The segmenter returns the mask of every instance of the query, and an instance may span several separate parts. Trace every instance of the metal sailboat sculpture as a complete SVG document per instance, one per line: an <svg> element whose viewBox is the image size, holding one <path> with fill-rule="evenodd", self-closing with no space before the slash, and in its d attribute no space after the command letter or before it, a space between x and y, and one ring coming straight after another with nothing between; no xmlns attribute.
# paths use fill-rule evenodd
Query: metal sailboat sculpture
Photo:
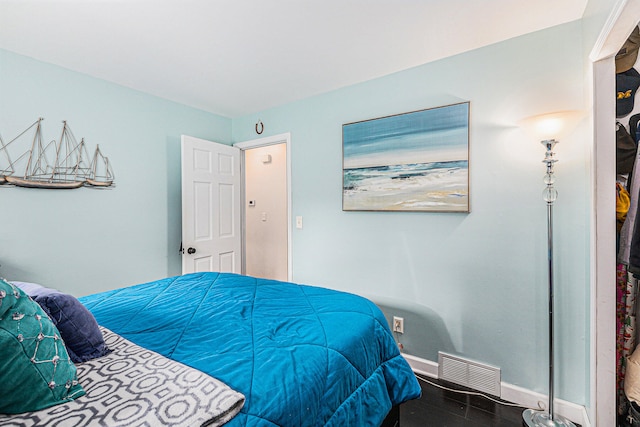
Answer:
<svg viewBox="0 0 640 427"><path fill-rule="evenodd" d="M78 143L65 120L59 142L53 141L43 145L41 123L43 119L39 118L36 122L7 144L1 143L0 150L4 152L8 160L9 167L0 171L0 175L6 183L21 187L51 189L72 189L84 186L107 187L113 185L113 173L106 157L102 154L97 146L91 164L84 139ZM15 160L11 162L7 149L8 145L33 128L35 128L30 148ZM26 166L22 169L18 166L26 161ZM105 162L106 166L101 167L100 162ZM18 174L16 169L25 170Z"/></svg>
<svg viewBox="0 0 640 427"><path fill-rule="evenodd" d="M107 187L113 185L114 175L108 157L104 156L100 150L99 146L97 144L93 159L90 166L90 172L86 179L86 184L99 187Z"/></svg>
<svg viewBox="0 0 640 427"><path fill-rule="evenodd" d="M6 176L14 173L13 165L12 164L11 159L7 150L7 146L0 135L0 185L7 183Z"/></svg>

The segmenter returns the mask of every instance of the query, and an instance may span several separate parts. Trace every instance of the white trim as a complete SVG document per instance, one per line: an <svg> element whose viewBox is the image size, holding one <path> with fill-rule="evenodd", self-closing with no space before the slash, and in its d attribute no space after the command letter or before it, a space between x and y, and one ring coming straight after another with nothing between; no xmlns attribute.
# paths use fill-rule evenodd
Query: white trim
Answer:
<svg viewBox="0 0 640 427"><path fill-rule="evenodd" d="M589 413L594 425L608 426L616 424L615 313L616 299L614 286L616 273L615 226L615 194L609 190L615 181L615 99L609 95L615 90L615 72L614 57L640 19L640 0L617 0L610 13L589 56L592 62L591 75L592 88L593 142L591 156L592 190L590 254L595 261L591 264L591 300L590 383L590 402Z"/></svg>
<svg viewBox="0 0 640 427"><path fill-rule="evenodd" d="M623 39L614 41L610 40L615 28L618 24L625 8L627 6L628 0L619 0L612 10L599 35L589 56L589 58L593 63L615 54L620 48L633 28L633 26L629 27L629 32L625 35Z"/></svg>
<svg viewBox="0 0 640 427"><path fill-rule="evenodd" d="M288 281L292 281L293 277L292 252L292 205L291 164L291 133L284 133L276 135L235 143L232 145L243 152L249 149L284 143L286 144L287 192L287 219L288 223L287 230L287 255ZM244 152L241 160L244 165ZM243 184L243 192L244 190L244 182ZM244 243L243 250L244 252ZM244 234L244 226L243 231Z"/></svg>
<svg viewBox="0 0 640 427"><path fill-rule="evenodd" d="M244 150L282 143L289 143L291 140L291 133L283 133L281 134L250 140L234 143L233 146L238 148Z"/></svg>
<svg viewBox="0 0 640 427"><path fill-rule="evenodd" d="M438 363L424 359L414 356L408 354L402 353L402 355L409 364L414 372L418 374L424 375L433 378L438 378Z"/></svg>
<svg viewBox="0 0 640 427"><path fill-rule="evenodd" d="M591 157L592 202L591 237L590 252L594 261L591 265L591 311L590 386L590 415L595 425L616 425L616 356L615 333L616 290L614 285L616 280L615 195L614 191L605 191L601 189L612 188L615 181L615 98L609 95L615 90L615 68L613 56L593 63L593 118L594 140Z"/></svg>
<svg viewBox="0 0 640 427"><path fill-rule="evenodd" d="M515 403L524 407L538 409L547 409L548 396L544 394L535 392L515 385L503 382L501 386L501 398L507 401ZM590 424L585 407L571 402L556 398L554 402L554 412L570 420L579 424L584 427Z"/></svg>
<svg viewBox="0 0 640 427"><path fill-rule="evenodd" d="M507 383L501 381L501 399L529 408L535 408L546 407L546 403L548 399L546 395ZM585 407L577 404L559 399L555 399L554 406L556 413L562 416L580 424L584 427L590 427L591 424ZM438 377L438 363L407 354L401 354L409 364L414 372L418 374L437 379Z"/></svg>
<svg viewBox="0 0 640 427"><path fill-rule="evenodd" d="M593 424L591 423L589 415L587 409L584 407L582 407L582 420L583 420L581 424L582 427L592 427Z"/></svg>

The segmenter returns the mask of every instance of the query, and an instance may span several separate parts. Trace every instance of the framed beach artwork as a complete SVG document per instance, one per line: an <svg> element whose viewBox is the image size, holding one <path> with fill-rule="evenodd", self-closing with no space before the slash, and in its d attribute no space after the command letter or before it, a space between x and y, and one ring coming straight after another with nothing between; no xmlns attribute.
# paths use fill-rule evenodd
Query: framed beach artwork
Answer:
<svg viewBox="0 0 640 427"><path fill-rule="evenodd" d="M437 212L469 212L469 102L439 107L352 123L343 125L343 211L414 211Z"/></svg>

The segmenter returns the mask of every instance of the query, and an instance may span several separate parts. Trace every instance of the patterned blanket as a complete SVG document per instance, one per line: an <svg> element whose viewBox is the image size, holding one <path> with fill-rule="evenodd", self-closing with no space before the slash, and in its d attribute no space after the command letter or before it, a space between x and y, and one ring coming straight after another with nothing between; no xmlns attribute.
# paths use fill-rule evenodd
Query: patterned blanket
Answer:
<svg viewBox="0 0 640 427"><path fill-rule="evenodd" d="M76 365L78 378L87 395L67 403L38 411L15 415L0 415L0 427L58 427L103 426L116 427L169 426L220 426L235 416L241 409L244 403L244 396L230 388L220 381L206 374L141 347L129 341L105 328L101 328L107 345L113 351L106 356Z"/></svg>

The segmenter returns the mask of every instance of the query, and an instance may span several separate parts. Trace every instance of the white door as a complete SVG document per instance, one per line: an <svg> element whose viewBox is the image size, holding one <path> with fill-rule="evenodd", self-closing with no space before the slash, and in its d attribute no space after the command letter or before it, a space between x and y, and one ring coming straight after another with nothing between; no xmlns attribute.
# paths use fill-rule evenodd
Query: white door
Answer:
<svg viewBox="0 0 640 427"><path fill-rule="evenodd" d="M241 193L240 150L234 147L183 135L181 139L182 165L182 239L183 245L182 274L205 271L215 271L240 273L242 264L241 255Z"/></svg>

